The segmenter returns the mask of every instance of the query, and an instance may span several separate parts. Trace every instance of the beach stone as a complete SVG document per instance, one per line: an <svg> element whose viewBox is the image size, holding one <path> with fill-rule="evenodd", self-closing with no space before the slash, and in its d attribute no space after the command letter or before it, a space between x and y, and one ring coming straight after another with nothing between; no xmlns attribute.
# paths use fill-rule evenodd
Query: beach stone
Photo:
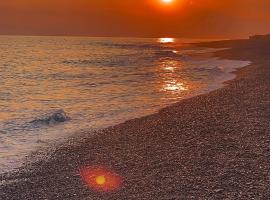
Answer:
<svg viewBox="0 0 270 200"><path fill-rule="evenodd" d="M59 123L67 121L70 119L67 115L63 110L58 110L60 111L57 111L54 113L53 114L50 118L49 120L50 122L52 121L57 122L61 122Z"/></svg>
<svg viewBox="0 0 270 200"><path fill-rule="evenodd" d="M223 191L223 189L215 189L214 191L215 193L219 193Z"/></svg>

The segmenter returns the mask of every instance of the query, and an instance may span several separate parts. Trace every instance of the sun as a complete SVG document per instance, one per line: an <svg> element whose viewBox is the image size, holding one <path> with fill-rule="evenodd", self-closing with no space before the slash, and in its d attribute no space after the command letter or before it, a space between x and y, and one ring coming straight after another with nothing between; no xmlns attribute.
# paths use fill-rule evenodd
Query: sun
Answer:
<svg viewBox="0 0 270 200"><path fill-rule="evenodd" d="M161 0L163 3L168 4L172 3L174 1L172 0Z"/></svg>

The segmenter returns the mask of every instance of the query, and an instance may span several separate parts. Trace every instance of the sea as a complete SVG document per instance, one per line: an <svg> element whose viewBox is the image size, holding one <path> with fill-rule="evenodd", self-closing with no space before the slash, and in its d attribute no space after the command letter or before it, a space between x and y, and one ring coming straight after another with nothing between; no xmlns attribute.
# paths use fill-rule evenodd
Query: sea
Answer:
<svg viewBox="0 0 270 200"><path fill-rule="evenodd" d="M82 133L90 135L95 131L124 122L131 119L155 113L160 109L186 98L210 92L224 86L224 82L231 79L235 76L232 72L239 68L249 65L249 61L229 60L213 57L213 53L219 49L198 47L191 44L195 40L170 38L107 38L73 37L0 36L0 174L16 170L22 166L30 155L42 148L49 148L63 142L69 138L78 136Z"/></svg>

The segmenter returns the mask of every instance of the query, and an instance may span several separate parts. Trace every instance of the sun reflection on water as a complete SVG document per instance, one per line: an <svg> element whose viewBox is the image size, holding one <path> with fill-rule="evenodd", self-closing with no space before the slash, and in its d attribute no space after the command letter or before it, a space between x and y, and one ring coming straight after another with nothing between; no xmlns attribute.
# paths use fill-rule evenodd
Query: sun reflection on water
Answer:
<svg viewBox="0 0 270 200"><path fill-rule="evenodd" d="M175 38L160 38L158 39L159 43L174 43L175 42Z"/></svg>
<svg viewBox="0 0 270 200"><path fill-rule="evenodd" d="M173 58L164 58L158 62L160 62L159 66L160 65L159 69L163 70L160 73L162 81L161 87L161 91L168 93L169 96L173 95L175 99L184 92L189 90L186 81L183 79L181 70L183 66L183 64L182 62L178 60L174 60ZM165 74L164 72L165 70Z"/></svg>
<svg viewBox="0 0 270 200"><path fill-rule="evenodd" d="M172 60L166 60L162 62L162 69L166 71L173 72L179 67L180 67L180 63L176 62L178 61Z"/></svg>
<svg viewBox="0 0 270 200"><path fill-rule="evenodd" d="M164 89L162 90L175 92L180 91L186 91L187 89L185 85L183 85L185 84L176 80L168 80L167 82L166 80L163 88Z"/></svg>

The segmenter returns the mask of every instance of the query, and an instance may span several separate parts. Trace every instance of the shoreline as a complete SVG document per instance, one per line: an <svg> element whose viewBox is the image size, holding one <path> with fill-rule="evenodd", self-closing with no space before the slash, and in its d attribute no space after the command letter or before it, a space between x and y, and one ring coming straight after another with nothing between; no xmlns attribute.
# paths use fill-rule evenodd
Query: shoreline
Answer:
<svg viewBox="0 0 270 200"><path fill-rule="evenodd" d="M268 120L269 102L269 95L261 93L269 89L268 81L269 70L266 65L270 63L270 59L266 57L269 47L263 47L266 55L258 55L256 46L243 52L247 47L242 44L234 44L233 49L221 51L214 54L219 57L234 58L251 60L251 65L238 69L234 72L237 76L233 79L226 82L224 87L208 93L186 99L162 109L158 113L128 121L104 130L102 134L88 137L78 145L59 148L51 159L45 162L41 161L35 164L32 171L20 173L9 179L17 178L22 181L5 186L0 186L0 195L1 199L129 199L192 199L196 198L209 199L235 199L264 198L270 195L270 191L267 187L270 183L269 159L266 158L270 141ZM113 193L101 193L90 190L83 182L78 173L81 168L94 165L105 166L113 169L123 176L125 180L123 188ZM221 42L208 43L214 45Z"/></svg>

